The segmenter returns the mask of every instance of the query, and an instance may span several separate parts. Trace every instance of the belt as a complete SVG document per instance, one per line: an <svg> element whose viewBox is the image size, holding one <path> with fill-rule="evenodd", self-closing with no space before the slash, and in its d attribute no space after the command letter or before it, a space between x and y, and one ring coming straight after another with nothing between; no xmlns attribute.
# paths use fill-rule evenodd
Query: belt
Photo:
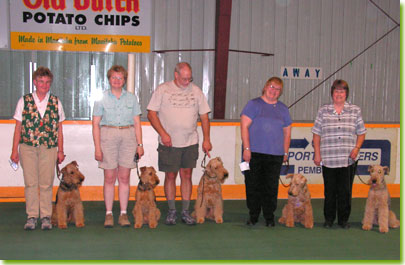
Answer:
<svg viewBox="0 0 405 265"><path fill-rule="evenodd" d="M102 127L112 128L117 129L127 129L133 127L133 125L121 126L114 126L106 125L102 125Z"/></svg>

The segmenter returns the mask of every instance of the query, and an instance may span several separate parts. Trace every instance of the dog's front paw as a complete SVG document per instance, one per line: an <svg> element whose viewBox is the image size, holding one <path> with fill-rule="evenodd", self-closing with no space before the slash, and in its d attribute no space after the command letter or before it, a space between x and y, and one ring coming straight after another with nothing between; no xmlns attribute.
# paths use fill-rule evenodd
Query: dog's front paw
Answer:
<svg viewBox="0 0 405 265"><path fill-rule="evenodd" d="M203 218L198 218L197 221L198 224L200 224L204 223L205 219Z"/></svg>
<svg viewBox="0 0 405 265"><path fill-rule="evenodd" d="M362 229L368 231L372 229L372 225L367 224L363 224Z"/></svg>
<svg viewBox="0 0 405 265"><path fill-rule="evenodd" d="M58 228L63 229L67 229L67 224L60 224L59 223Z"/></svg>
<svg viewBox="0 0 405 265"><path fill-rule="evenodd" d="M221 217L219 217L215 219L216 223L218 224L223 223L223 218Z"/></svg>
<svg viewBox="0 0 405 265"><path fill-rule="evenodd" d="M141 228L142 227L142 223L135 223L134 228L137 229Z"/></svg>
<svg viewBox="0 0 405 265"><path fill-rule="evenodd" d="M286 218L283 217L279 218L278 222L281 224L284 224L285 223L285 219Z"/></svg>
<svg viewBox="0 0 405 265"><path fill-rule="evenodd" d="M387 233L389 230L389 228L387 227L380 227L379 230L381 233Z"/></svg>
<svg viewBox="0 0 405 265"><path fill-rule="evenodd" d="M76 223L76 227L81 228L85 226L85 224L83 223Z"/></svg>
<svg viewBox="0 0 405 265"><path fill-rule="evenodd" d="M295 227L294 220L290 221L292 220L287 220L286 222L286 226L291 228L294 227Z"/></svg>
<svg viewBox="0 0 405 265"><path fill-rule="evenodd" d="M153 229L157 227L158 224L155 222L150 222L149 225L149 227Z"/></svg>

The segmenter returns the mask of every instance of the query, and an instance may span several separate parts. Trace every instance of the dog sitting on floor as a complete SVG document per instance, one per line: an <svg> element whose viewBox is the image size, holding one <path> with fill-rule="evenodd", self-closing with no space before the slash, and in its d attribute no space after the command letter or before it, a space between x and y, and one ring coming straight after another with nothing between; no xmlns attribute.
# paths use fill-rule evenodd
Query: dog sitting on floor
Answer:
<svg viewBox="0 0 405 265"><path fill-rule="evenodd" d="M307 186L307 179L303 175L299 174L288 174L285 178L292 178L290 186L288 192L288 202L284 207L282 211L282 217L278 220L280 224L284 224L288 227L294 227L294 222L300 222L306 228L312 229L314 224L313 219L313 212L311 202L311 198L310 193Z"/></svg>
<svg viewBox="0 0 405 265"><path fill-rule="evenodd" d="M77 161L73 161L66 165L61 171L62 177L57 191L55 204L53 206L52 213L51 222L54 226L58 225L57 226L62 229L66 229L70 222L74 222L77 227L85 227L84 218L84 212L79 190L85 178L83 174L79 171Z"/></svg>
<svg viewBox="0 0 405 265"><path fill-rule="evenodd" d="M223 223L223 202L221 186L224 182L228 175L228 171L224 168L223 163L220 157L217 157L210 160L205 169L198 186L197 193L197 198L195 204L195 210L191 215L196 218L196 223L204 223L205 218L215 220L216 223Z"/></svg>
<svg viewBox="0 0 405 265"><path fill-rule="evenodd" d="M141 171L140 180L135 195L136 201L135 205L133 209L133 214L135 221L134 228L141 228L143 224L149 224L149 228L156 228L161 215L160 211L156 206L154 189L160 182L155 170L153 167L141 167L140 170Z"/></svg>
<svg viewBox="0 0 405 265"><path fill-rule="evenodd" d="M373 225L378 225L380 233L387 233L389 230L389 228L398 228L400 225L400 221L396 217L395 213L390 210L390 195L385 182L384 176L389 173L389 168L386 166L375 165L371 165L367 168L370 173L370 178L367 185L370 185L364 216L362 223L363 224L362 229L365 230L371 230Z"/></svg>

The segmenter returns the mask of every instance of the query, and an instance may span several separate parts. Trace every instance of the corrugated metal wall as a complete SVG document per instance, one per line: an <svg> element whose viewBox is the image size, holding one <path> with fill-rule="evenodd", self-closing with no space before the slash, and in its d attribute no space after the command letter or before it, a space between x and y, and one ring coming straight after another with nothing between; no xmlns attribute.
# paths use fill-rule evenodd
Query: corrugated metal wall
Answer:
<svg viewBox="0 0 405 265"><path fill-rule="evenodd" d="M239 119L240 112L249 99L259 96L265 81L271 76L280 74L281 66L323 67L323 78L328 76L354 57L396 25L369 0L232 0L230 49L270 53L275 56L264 56L244 53L230 52L229 57L225 119ZM69 119L91 119L91 108L90 67L95 64L96 74L96 84L98 88L108 88L106 73L113 63L127 66L127 54L23 51L2 51L0 53L0 73L1 77L0 90L4 92L0 109L2 118L12 116L18 98L27 91L29 61L50 67L56 76L52 89L62 100ZM335 78L347 79L351 90L349 100L362 108L364 120L368 122L400 122L400 32L399 27L344 68L291 108L291 113L294 121L313 121L319 107L330 101L330 86ZM216 0L154 0L152 14L152 51L187 49L215 49L215 22ZM193 68L194 83L201 87L213 110L214 72L215 53L211 51L177 52L135 54L135 92L139 97L144 119L146 116L146 107L155 88L162 82L173 79L174 66L179 61L189 61ZM323 80L286 80L282 101L289 106ZM399 23L400 11L399 0L372 0Z"/></svg>
<svg viewBox="0 0 405 265"><path fill-rule="evenodd" d="M206 49L215 49L215 20L216 0L173 0L169 1L165 0L154 0L153 23L152 51L171 50ZM193 69L193 82L200 86L209 100L209 103L212 108L213 101L214 59L216 54L212 51L202 51L198 52L174 52L143 54L136 54L136 65L135 90L139 95L142 110L146 115L146 107L154 90L160 83L174 79L174 68L177 62L182 61L186 61L190 63Z"/></svg>
<svg viewBox="0 0 405 265"><path fill-rule="evenodd" d="M323 78L327 77L364 50L396 25L393 21L368 0L233 0L232 5L231 32L230 49L275 53L273 57L267 57L238 53L230 53L227 92L226 118L238 119L240 111L249 99L259 96L266 80L273 75L279 76L281 67L286 66L321 67L323 71ZM333 80L340 78L348 81L350 89L349 101L361 107L366 122L400 122L400 30L399 26L383 39L337 73L290 109L294 121L312 121L321 105L330 102L330 87ZM289 106L323 80L285 80L284 93L280 99ZM399 23L400 17L400 0L372 0Z"/></svg>

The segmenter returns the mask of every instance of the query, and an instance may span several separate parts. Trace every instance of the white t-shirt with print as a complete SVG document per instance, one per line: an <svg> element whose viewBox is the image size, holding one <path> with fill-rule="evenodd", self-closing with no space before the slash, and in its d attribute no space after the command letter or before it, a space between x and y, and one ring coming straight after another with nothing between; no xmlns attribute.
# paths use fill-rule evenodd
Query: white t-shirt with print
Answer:
<svg viewBox="0 0 405 265"><path fill-rule="evenodd" d="M187 88L180 88L173 81L169 81L162 84L157 87L146 109L158 112L158 116L163 127L169 135L170 135L173 147L185 147L196 144L198 143L197 122L199 115L209 113L211 110L208 104L207 100L199 87L191 83ZM159 135L159 141L162 145L161 139Z"/></svg>

